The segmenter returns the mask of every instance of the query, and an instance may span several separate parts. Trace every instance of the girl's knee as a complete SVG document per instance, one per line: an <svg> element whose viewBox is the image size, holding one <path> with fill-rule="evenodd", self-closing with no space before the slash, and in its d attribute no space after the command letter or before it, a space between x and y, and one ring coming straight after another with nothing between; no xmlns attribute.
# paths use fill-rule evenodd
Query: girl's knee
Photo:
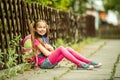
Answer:
<svg viewBox="0 0 120 80"><path fill-rule="evenodd" d="M62 46L58 47L58 49L65 49L63 48L65 47Z"/></svg>
<svg viewBox="0 0 120 80"><path fill-rule="evenodd" d="M71 49L71 47L66 47L67 50Z"/></svg>
<svg viewBox="0 0 120 80"><path fill-rule="evenodd" d="M56 49L62 51L66 49L67 48L65 48L62 46L61 46Z"/></svg>

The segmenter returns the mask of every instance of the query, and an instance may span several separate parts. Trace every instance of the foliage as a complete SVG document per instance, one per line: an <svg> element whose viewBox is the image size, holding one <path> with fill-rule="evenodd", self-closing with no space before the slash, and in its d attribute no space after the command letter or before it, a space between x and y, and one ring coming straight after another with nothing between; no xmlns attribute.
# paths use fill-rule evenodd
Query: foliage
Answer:
<svg viewBox="0 0 120 80"><path fill-rule="evenodd" d="M86 10L86 6L87 0L73 0L71 4L73 5L71 5L72 11L72 12L77 13L81 13L81 14L85 12Z"/></svg>
<svg viewBox="0 0 120 80"><path fill-rule="evenodd" d="M77 43L72 44L71 46L74 50L79 51L85 47L83 46L85 46L91 43L95 42L99 40L99 38L97 37L93 38L89 37L85 39L84 39L81 41Z"/></svg>
<svg viewBox="0 0 120 80"><path fill-rule="evenodd" d="M44 6L48 6L62 10L68 10L70 5L71 5L71 4L73 0L25 0L30 3L33 2L39 3Z"/></svg>
<svg viewBox="0 0 120 80"><path fill-rule="evenodd" d="M4 63L3 60L3 54L4 54L0 49L0 69L3 68Z"/></svg>
<svg viewBox="0 0 120 80"><path fill-rule="evenodd" d="M4 53L5 54L7 60L6 63L4 63L2 62L2 58L5 57L1 54L4 54L2 52L0 52L0 63L4 64L5 64L6 68L7 66L7 68L4 72L2 76L1 75L0 79L4 80L8 78L8 79L17 75L17 73L22 73L27 70L30 70L32 66L30 65L26 59L26 55L22 55L22 58L23 64L19 65L21 64L17 65L17 60L18 54L16 52L16 47L19 46L19 42L18 44L19 40L21 41L21 36L15 36L15 38L9 42L9 46L7 51Z"/></svg>
<svg viewBox="0 0 120 80"><path fill-rule="evenodd" d="M4 63L5 65L8 69L5 71L3 76L1 77L4 78L9 78L16 75L17 74L17 70L14 68L11 67L18 65L17 64L17 60L18 54L16 54L16 46L18 46L18 40L20 40L20 36L16 36L13 40L10 41L8 45L9 45L8 48L4 54L6 54L3 56L7 58L5 59L8 60Z"/></svg>
<svg viewBox="0 0 120 80"><path fill-rule="evenodd" d="M66 46L68 45L64 42L66 41L64 41L60 38L58 38L55 45L52 45L56 48L60 46Z"/></svg>
<svg viewBox="0 0 120 80"><path fill-rule="evenodd" d="M53 4L53 7L58 9L65 10L69 10L71 5L72 5L73 0L55 0Z"/></svg>
<svg viewBox="0 0 120 80"><path fill-rule="evenodd" d="M55 8L61 10L69 11L78 13L82 13L85 12L86 9L86 5L85 5L87 1L88 0L25 0L30 3L34 2L39 3L44 6L47 6ZM76 12L75 9L77 5L78 9Z"/></svg>
<svg viewBox="0 0 120 80"><path fill-rule="evenodd" d="M80 42L76 43L69 43L71 42L67 43L61 39L59 39L61 38L57 39L55 46L55 48L56 48L60 46L65 46L63 47L69 46L73 48L74 50L78 51L83 47L86 45L99 40L99 38L95 38L97 37L93 38L89 37L85 39Z"/></svg>
<svg viewBox="0 0 120 80"><path fill-rule="evenodd" d="M21 40L21 37L19 36L15 36L15 38L9 42L9 44L8 48L5 53L0 52L0 63L5 64L5 65L7 68L4 72L3 74L0 78L0 79L4 80L8 78L10 78L16 75L17 75L18 71L21 72L19 71L27 70L29 67L29 65L27 65L27 61L26 63L24 59L23 63L24 61L26 64L22 66L23 67L17 66L17 60L18 54L16 52L16 47L19 46L19 42L18 44L19 40ZM5 57L6 55L6 60L8 60L4 63L2 62L2 58ZM4 54L5 54L5 56L1 55Z"/></svg>
<svg viewBox="0 0 120 80"><path fill-rule="evenodd" d="M118 11L120 14L120 7L119 3L120 5L120 0L103 0L104 2L104 6L106 10L111 10Z"/></svg>
<svg viewBox="0 0 120 80"><path fill-rule="evenodd" d="M29 60L26 60L27 55L26 57L26 55L22 55L22 59L23 63L20 67L20 65L17 66L19 67L17 72L20 73L24 73L22 72L27 71L31 69L32 65L33 64L29 64L28 61Z"/></svg>
<svg viewBox="0 0 120 80"><path fill-rule="evenodd" d="M52 1L50 0L25 0L28 2L34 2L39 3L45 6L53 4L52 3Z"/></svg>

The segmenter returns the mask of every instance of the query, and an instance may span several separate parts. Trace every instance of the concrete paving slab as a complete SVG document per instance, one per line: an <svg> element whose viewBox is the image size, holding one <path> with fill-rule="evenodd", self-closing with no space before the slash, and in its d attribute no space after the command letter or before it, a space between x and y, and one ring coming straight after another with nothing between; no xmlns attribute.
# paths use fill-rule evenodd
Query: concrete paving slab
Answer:
<svg viewBox="0 0 120 80"><path fill-rule="evenodd" d="M115 73L114 80L120 80L120 62L118 64L116 69L116 73ZM119 60L120 61L120 60Z"/></svg>
<svg viewBox="0 0 120 80"><path fill-rule="evenodd" d="M112 72L113 66L114 68L114 64L116 61L117 57L120 52L119 45L120 47L120 40L109 40L107 41L106 39L107 42L105 46L104 46L93 55L90 57L90 58L103 63L103 66L102 67L91 71L85 70L70 70L72 71L68 73L61 78L59 79L62 80L106 80L110 79ZM89 47L91 47L90 45Z"/></svg>

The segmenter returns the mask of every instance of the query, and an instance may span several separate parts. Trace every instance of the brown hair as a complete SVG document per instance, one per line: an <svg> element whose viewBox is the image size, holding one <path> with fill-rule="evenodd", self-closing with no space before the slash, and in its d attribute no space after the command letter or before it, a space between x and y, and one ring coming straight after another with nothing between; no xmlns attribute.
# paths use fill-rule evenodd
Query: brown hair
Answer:
<svg viewBox="0 0 120 80"><path fill-rule="evenodd" d="M34 43L34 39L40 40L39 41L44 47L44 42L43 41L40 37L40 35L35 31L38 25L39 25L38 22L44 22L46 26L46 34L43 36L48 37L49 37L49 27L45 21L43 20L37 20L37 22L36 20L34 24L30 24L30 31L32 38L32 46ZM34 46L33 47L34 49Z"/></svg>
<svg viewBox="0 0 120 80"><path fill-rule="evenodd" d="M45 21L43 20L38 20L34 23L33 28L36 29L38 25L38 22L42 22L45 23L46 27L46 32L45 37L48 37L49 33L49 27ZM40 37L37 35L39 34L35 32L35 38L36 38Z"/></svg>

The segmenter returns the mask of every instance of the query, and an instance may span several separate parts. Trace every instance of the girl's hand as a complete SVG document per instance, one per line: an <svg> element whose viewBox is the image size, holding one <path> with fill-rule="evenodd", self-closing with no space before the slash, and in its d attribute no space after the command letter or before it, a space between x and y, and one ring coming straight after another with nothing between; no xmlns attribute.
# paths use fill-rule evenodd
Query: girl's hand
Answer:
<svg viewBox="0 0 120 80"><path fill-rule="evenodd" d="M54 48L50 45L46 43L45 46L45 48L49 50L50 51L54 51Z"/></svg>
<svg viewBox="0 0 120 80"><path fill-rule="evenodd" d="M39 68L39 67L35 62L34 69L34 70L38 70Z"/></svg>

